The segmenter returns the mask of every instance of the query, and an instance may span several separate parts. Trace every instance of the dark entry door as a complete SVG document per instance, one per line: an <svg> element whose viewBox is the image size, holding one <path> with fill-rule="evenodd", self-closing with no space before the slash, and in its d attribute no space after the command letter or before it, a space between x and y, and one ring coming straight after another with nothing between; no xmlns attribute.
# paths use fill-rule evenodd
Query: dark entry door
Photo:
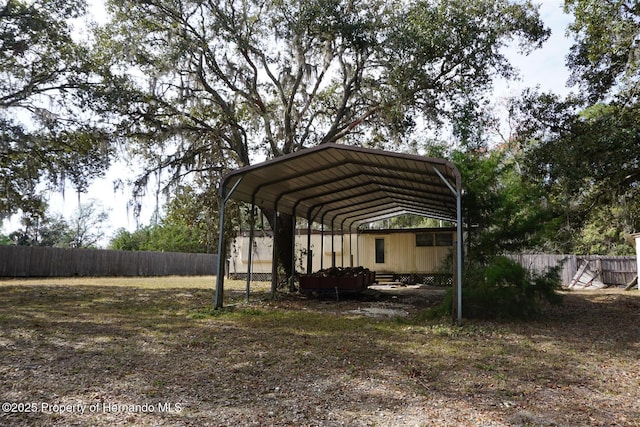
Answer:
<svg viewBox="0 0 640 427"><path fill-rule="evenodd" d="M385 250L384 239L382 238L376 238L375 241L375 263L384 263L385 261Z"/></svg>

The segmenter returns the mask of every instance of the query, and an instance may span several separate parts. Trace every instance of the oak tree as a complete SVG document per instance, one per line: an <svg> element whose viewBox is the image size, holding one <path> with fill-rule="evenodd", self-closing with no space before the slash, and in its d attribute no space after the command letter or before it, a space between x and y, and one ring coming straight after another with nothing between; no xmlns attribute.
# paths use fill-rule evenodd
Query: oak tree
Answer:
<svg viewBox="0 0 640 427"><path fill-rule="evenodd" d="M0 5L0 219L21 210L43 216L45 207L37 187L41 183L60 184L69 179L77 191L84 191L91 179L101 174L108 167L110 151L107 135L87 112L83 100L94 84L87 48L72 38L72 20L84 17L86 4L83 0L9 0Z"/></svg>
<svg viewBox="0 0 640 427"><path fill-rule="evenodd" d="M94 107L117 120L118 130L132 151L146 161L146 170L137 182L142 189L152 175L164 170L169 183L178 184L189 180L189 176L201 174L211 180L205 185L215 186L221 174L228 169L251 164L258 159L280 156L321 143L338 142L402 150L404 139L419 121L434 129L442 125L464 105L472 105L489 90L494 76L512 77L515 72L500 49L516 38L525 52L540 45L549 35L530 1L486 0L475 1L333 0L289 1L227 0L215 1L189 0L108 1L111 22L99 30L99 55L104 83L114 83L95 100ZM288 241L290 220L284 216L272 227ZM290 244L284 243L278 252L285 268L290 265Z"/></svg>

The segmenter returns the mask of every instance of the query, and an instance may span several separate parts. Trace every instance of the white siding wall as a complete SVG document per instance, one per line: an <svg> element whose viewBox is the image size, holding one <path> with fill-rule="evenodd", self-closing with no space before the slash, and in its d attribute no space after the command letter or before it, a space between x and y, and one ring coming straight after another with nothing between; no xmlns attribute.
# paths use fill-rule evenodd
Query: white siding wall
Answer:
<svg viewBox="0 0 640 427"><path fill-rule="evenodd" d="M442 262L453 248L449 247L434 246L424 247L416 247L415 233L393 233L391 234L364 234L360 236L360 263L364 266L376 271L383 272L412 273L429 273L439 271ZM384 263L375 263L375 239L384 239L385 243L385 250Z"/></svg>
<svg viewBox="0 0 640 427"><path fill-rule="evenodd" d="M445 246L430 246L420 247L416 246L415 232L399 233L395 232L387 234L372 234L366 233L341 236L337 234L333 236L336 261L335 266L363 266L372 270L380 272L413 273L425 273L438 272L443 261L453 248ZM255 236L252 264L252 272L257 273L271 273L272 241L271 237L265 237ZM323 256L322 265L320 259L322 235L318 234L311 235L311 249L313 253L313 271L332 266L332 248L331 244L332 236L327 233L324 237ZM230 273L247 273L249 236L244 236L236 238L231 250ZM296 270L305 272L307 263L306 259L307 233L296 236ZM385 263L375 263L375 239L385 239Z"/></svg>

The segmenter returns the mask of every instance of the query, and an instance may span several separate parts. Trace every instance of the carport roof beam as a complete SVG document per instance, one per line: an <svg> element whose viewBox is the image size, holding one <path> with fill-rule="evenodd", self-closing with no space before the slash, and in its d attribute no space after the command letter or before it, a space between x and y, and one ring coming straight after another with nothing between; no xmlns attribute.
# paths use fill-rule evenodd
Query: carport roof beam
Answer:
<svg viewBox="0 0 640 427"><path fill-rule="evenodd" d="M345 204L337 201L352 197L361 201L375 192L388 192L393 200L401 205L418 203L423 205L422 214L427 216L436 212L438 217L456 222L456 201L447 184L460 180L456 167L446 160L429 158L420 156L354 147L337 144L324 144L233 171L224 176L221 183L221 194L228 194L228 190L241 175L243 179L233 193L232 198L250 203L253 195L257 206L272 209L277 199L279 212L306 218L312 206L320 207L320 218L323 210L334 211ZM448 178L444 182L438 174ZM376 206L371 206L370 211L375 212ZM326 222L335 218L325 217ZM336 221L341 222L344 218L338 217ZM351 216L346 211L343 216Z"/></svg>

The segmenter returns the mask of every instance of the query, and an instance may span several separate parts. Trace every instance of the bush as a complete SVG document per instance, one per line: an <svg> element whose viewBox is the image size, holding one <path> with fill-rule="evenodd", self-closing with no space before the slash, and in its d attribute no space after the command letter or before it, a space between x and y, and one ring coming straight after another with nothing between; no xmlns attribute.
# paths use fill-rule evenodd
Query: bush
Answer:
<svg viewBox="0 0 640 427"><path fill-rule="evenodd" d="M562 302L562 296L556 292L561 287L560 266L549 269L541 274L532 273L513 260L502 256L497 256L488 261L486 265L479 268L470 270L463 288L463 317L508 319L519 318L530 318L538 314L542 303L558 304Z"/></svg>
<svg viewBox="0 0 640 427"><path fill-rule="evenodd" d="M532 273L513 260L502 256L496 256L487 261L485 265L466 269L462 292L463 308L463 317L468 318L499 319L526 319L534 317L540 313L541 304L561 304L562 296L557 293L561 285L560 273L561 266L551 268L541 274ZM451 315L452 303L452 291L449 291L443 304L431 310L430 316Z"/></svg>

